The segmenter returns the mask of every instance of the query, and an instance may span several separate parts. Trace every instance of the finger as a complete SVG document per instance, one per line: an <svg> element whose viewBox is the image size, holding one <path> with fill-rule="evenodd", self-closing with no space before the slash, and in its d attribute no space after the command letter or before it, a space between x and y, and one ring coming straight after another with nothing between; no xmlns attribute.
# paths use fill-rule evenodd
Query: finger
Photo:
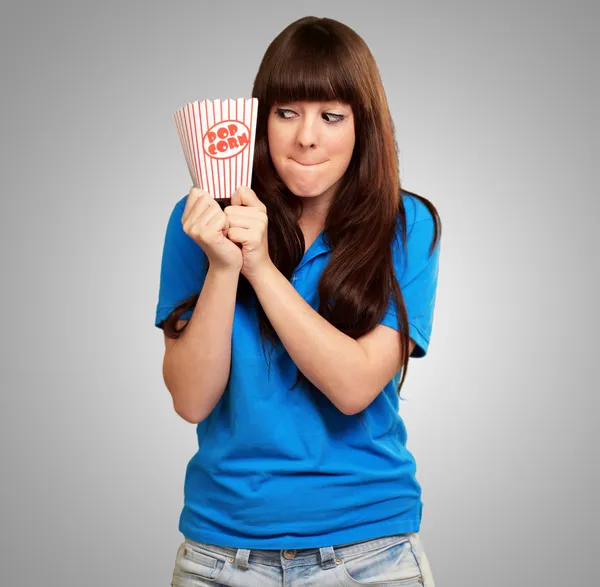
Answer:
<svg viewBox="0 0 600 587"><path fill-rule="evenodd" d="M186 198L186 202L184 208L182 216L182 224L184 223L190 211L197 200L197 198L194 191L195 187L191 187Z"/></svg>
<svg viewBox="0 0 600 587"><path fill-rule="evenodd" d="M235 212L234 210L226 211L225 214L229 220L231 226L249 229L254 228L258 228L262 225L264 216L263 217L248 213L249 211L247 209Z"/></svg>
<svg viewBox="0 0 600 587"><path fill-rule="evenodd" d="M186 202L182 216L182 223L185 223L192 210L196 205L199 202L205 201L206 197L211 197L209 193L193 186L190 190L186 199Z"/></svg>
<svg viewBox="0 0 600 587"><path fill-rule="evenodd" d="M266 211L266 207L260 200L254 191L251 188L241 185L236 192L239 197L241 204L235 204L245 206L262 209L264 211ZM233 203L233 197L232 199L232 205Z"/></svg>
<svg viewBox="0 0 600 587"><path fill-rule="evenodd" d="M225 215L224 214L218 205L215 207L209 206L207 210L200 216L198 217L197 222L198 226L203 227L207 227L214 219Z"/></svg>
<svg viewBox="0 0 600 587"><path fill-rule="evenodd" d="M223 217L224 219L224 223L222 229L225 236L227 237L230 226L230 224L228 216L224 214Z"/></svg>
<svg viewBox="0 0 600 587"><path fill-rule="evenodd" d="M210 203L204 198L198 198L194 203L188 213L185 219L182 218L182 223L186 231L187 231L196 224L198 220L205 212L210 206Z"/></svg>
<svg viewBox="0 0 600 587"><path fill-rule="evenodd" d="M258 208L254 207L240 206L241 205L235 206L226 206L223 211L227 215L231 217L237 217L244 216L254 218L263 218L267 216L264 211Z"/></svg>
<svg viewBox="0 0 600 587"><path fill-rule="evenodd" d="M239 193L239 189L238 188L231 196L231 206L240 206L241 204L241 197Z"/></svg>
<svg viewBox="0 0 600 587"><path fill-rule="evenodd" d="M233 242L240 244L245 244L250 242L251 236L251 232L247 229L240 227L234 226L230 226L227 237Z"/></svg>
<svg viewBox="0 0 600 587"><path fill-rule="evenodd" d="M210 232L214 232L223 231L227 222L227 218L223 213L211 216L206 225L207 230L210 230Z"/></svg>
<svg viewBox="0 0 600 587"><path fill-rule="evenodd" d="M199 228L203 228L212 215L220 211L217 204L216 209L211 206L211 202L208 198L202 197L195 202L183 224L184 231L190 236L193 230L196 232ZM210 214L207 217L206 214Z"/></svg>

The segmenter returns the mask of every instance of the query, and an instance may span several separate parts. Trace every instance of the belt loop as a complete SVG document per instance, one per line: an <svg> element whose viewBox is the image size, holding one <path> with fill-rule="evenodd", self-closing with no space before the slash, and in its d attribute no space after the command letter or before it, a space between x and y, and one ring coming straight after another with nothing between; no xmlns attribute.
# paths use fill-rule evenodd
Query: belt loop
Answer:
<svg viewBox="0 0 600 587"><path fill-rule="evenodd" d="M326 547L320 547L319 549L322 569L328 569L336 566L335 555L334 549L331 545Z"/></svg>
<svg viewBox="0 0 600 587"><path fill-rule="evenodd" d="M240 568L245 569L249 568L248 562L250 554L250 549L237 549L235 560L235 565Z"/></svg>

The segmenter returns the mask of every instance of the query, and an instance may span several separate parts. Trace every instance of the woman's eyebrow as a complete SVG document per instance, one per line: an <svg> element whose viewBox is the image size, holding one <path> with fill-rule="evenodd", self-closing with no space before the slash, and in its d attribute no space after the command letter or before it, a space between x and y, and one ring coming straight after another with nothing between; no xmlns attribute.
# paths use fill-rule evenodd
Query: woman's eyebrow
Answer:
<svg viewBox="0 0 600 587"><path fill-rule="evenodd" d="M350 106L338 101L283 101L279 102L275 102L273 106L278 106L285 105L301 107L303 102L307 102L315 104L322 106L326 108L350 108Z"/></svg>

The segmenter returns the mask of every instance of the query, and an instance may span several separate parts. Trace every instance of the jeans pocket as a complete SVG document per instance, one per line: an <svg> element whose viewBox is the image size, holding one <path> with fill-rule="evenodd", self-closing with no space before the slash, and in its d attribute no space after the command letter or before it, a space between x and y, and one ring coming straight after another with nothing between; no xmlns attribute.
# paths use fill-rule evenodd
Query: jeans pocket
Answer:
<svg viewBox="0 0 600 587"><path fill-rule="evenodd" d="M398 541L393 543L349 555L343 555L343 549L335 553L341 560L340 566L342 570L344 587L357 587L361 586L380 587L424 587L421 570L410 540L407 535L398 535ZM364 541L363 545L368 545L370 541Z"/></svg>
<svg viewBox="0 0 600 587"><path fill-rule="evenodd" d="M177 551L176 562L173 577L172 585L178 587L184 587L196 585L204 585L204 580L217 582L223 576L227 563L227 557L221 554L214 552L207 547L201 544L186 538Z"/></svg>

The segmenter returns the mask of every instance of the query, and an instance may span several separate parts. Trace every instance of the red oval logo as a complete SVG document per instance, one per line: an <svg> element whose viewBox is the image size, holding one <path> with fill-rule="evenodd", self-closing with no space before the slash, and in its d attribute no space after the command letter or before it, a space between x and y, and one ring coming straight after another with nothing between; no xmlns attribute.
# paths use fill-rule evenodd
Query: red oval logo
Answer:
<svg viewBox="0 0 600 587"><path fill-rule="evenodd" d="M236 156L249 146L250 138L250 130L244 123L236 120L226 120L213 125L205 134L203 138L203 146L204 152L214 159L227 159Z"/></svg>

